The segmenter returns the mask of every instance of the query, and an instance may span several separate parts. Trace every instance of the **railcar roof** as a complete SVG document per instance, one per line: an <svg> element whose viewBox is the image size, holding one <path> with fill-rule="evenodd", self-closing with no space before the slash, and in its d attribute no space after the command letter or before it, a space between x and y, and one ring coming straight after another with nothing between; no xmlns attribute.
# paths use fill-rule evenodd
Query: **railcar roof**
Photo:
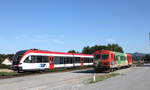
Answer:
<svg viewBox="0 0 150 90"><path fill-rule="evenodd" d="M57 54L70 55L75 55L79 56L77 55L81 56L79 55L86 56L94 56L89 54L84 54L72 53L59 52L50 51L42 50L26 50L26 53L42 53L53 54ZM24 51L25 51L25 50L24 49Z"/></svg>

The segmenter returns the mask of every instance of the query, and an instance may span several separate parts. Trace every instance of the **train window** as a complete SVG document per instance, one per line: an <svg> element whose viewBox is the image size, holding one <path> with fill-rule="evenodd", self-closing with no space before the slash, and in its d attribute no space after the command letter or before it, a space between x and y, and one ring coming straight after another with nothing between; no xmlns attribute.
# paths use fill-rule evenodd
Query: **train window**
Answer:
<svg viewBox="0 0 150 90"><path fill-rule="evenodd" d="M92 58L89 58L89 63L92 63L93 62Z"/></svg>
<svg viewBox="0 0 150 90"><path fill-rule="evenodd" d="M109 58L109 55L107 54L102 54L101 59L104 60Z"/></svg>
<svg viewBox="0 0 150 90"><path fill-rule="evenodd" d="M96 54L94 57L95 61L96 60L100 59L101 55L102 54Z"/></svg>
<svg viewBox="0 0 150 90"><path fill-rule="evenodd" d="M84 63L87 63L88 59L89 58L84 58Z"/></svg>
<svg viewBox="0 0 150 90"><path fill-rule="evenodd" d="M93 59L91 57L91 61L93 64Z"/></svg>
<svg viewBox="0 0 150 90"><path fill-rule="evenodd" d="M47 63L48 61L48 56L43 56L42 58L42 62L43 62Z"/></svg>
<svg viewBox="0 0 150 90"><path fill-rule="evenodd" d="M69 62L69 58L68 57L64 58L66 59L66 64L70 63Z"/></svg>
<svg viewBox="0 0 150 90"><path fill-rule="evenodd" d="M91 62L90 61L90 58L87 58L87 63Z"/></svg>
<svg viewBox="0 0 150 90"><path fill-rule="evenodd" d="M71 57L65 57L65 64L69 64L73 63L73 58Z"/></svg>
<svg viewBox="0 0 150 90"><path fill-rule="evenodd" d="M75 57L75 63L80 63L80 57Z"/></svg>
<svg viewBox="0 0 150 90"><path fill-rule="evenodd" d="M71 58L69 57L67 57L68 64L72 63L71 62Z"/></svg>
<svg viewBox="0 0 150 90"><path fill-rule="evenodd" d="M72 65L73 61L73 57L70 57L70 62Z"/></svg>
<svg viewBox="0 0 150 90"><path fill-rule="evenodd" d="M54 64L60 64L60 57L55 57L54 62Z"/></svg>
<svg viewBox="0 0 150 90"><path fill-rule="evenodd" d="M60 57L60 64L64 64L64 60L63 57Z"/></svg>
<svg viewBox="0 0 150 90"><path fill-rule="evenodd" d="M119 60L119 56L116 56L116 60Z"/></svg>
<svg viewBox="0 0 150 90"><path fill-rule="evenodd" d="M24 62L29 63L36 63L36 61L35 56L30 56L26 58Z"/></svg>
<svg viewBox="0 0 150 90"><path fill-rule="evenodd" d="M28 58L31 62L32 59L30 55Z"/></svg>
<svg viewBox="0 0 150 90"><path fill-rule="evenodd" d="M31 63L36 63L37 61L36 56L31 56Z"/></svg>
<svg viewBox="0 0 150 90"><path fill-rule="evenodd" d="M31 60L29 60L29 57L27 57L24 62L27 63L31 63Z"/></svg>
<svg viewBox="0 0 150 90"><path fill-rule="evenodd" d="M84 63L88 63L89 62L89 58L85 58L84 61Z"/></svg>
<svg viewBox="0 0 150 90"><path fill-rule="evenodd" d="M87 63L87 58L84 58L84 63Z"/></svg>
<svg viewBox="0 0 150 90"><path fill-rule="evenodd" d="M37 63L42 63L42 56L37 56Z"/></svg>
<svg viewBox="0 0 150 90"><path fill-rule="evenodd" d="M67 58L66 57L62 57L64 58L64 64L67 64Z"/></svg>
<svg viewBox="0 0 150 90"><path fill-rule="evenodd" d="M69 57L70 61L70 64L74 63L73 62L73 57Z"/></svg>
<svg viewBox="0 0 150 90"><path fill-rule="evenodd" d="M89 59L88 57L88 63L92 62L90 57Z"/></svg>
<svg viewBox="0 0 150 90"><path fill-rule="evenodd" d="M121 56L120 58L121 60L125 60L127 59L123 56Z"/></svg>

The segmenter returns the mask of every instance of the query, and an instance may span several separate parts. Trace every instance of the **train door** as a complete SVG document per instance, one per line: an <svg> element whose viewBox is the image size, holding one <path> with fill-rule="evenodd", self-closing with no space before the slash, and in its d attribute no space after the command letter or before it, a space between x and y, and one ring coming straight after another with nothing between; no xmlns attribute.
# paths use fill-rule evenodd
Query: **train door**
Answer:
<svg viewBox="0 0 150 90"><path fill-rule="evenodd" d="M80 58L81 67L82 66L84 66L84 58Z"/></svg>
<svg viewBox="0 0 150 90"><path fill-rule="evenodd" d="M112 62L110 63L114 66L112 67L116 67L117 63L116 59L114 54L112 52L111 56Z"/></svg>
<svg viewBox="0 0 150 90"><path fill-rule="evenodd" d="M49 67L50 69L54 69L54 58L55 57L51 56L49 58Z"/></svg>

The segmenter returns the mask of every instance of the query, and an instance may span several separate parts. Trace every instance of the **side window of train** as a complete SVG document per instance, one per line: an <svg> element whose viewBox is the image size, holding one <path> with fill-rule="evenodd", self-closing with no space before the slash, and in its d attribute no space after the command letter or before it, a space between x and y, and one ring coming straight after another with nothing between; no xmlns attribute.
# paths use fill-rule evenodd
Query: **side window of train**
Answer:
<svg viewBox="0 0 150 90"><path fill-rule="evenodd" d="M67 58L66 57L62 57L64 58L64 64L65 64L69 63L67 62Z"/></svg>
<svg viewBox="0 0 150 90"><path fill-rule="evenodd" d="M37 56L37 63L42 63L42 56Z"/></svg>
<svg viewBox="0 0 150 90"><path fill-rule="evenodd" d="M47 63L48 63L48 56L43 56L42 58L42 62Z"/></svg>
<svg viewBox="0 0 150 90"><path fill-rule="evenodd" d="M84 58L84 61L82 62L87 63L87 58Z"/></svg>
<svg viewBox="0 0 150 90"><path fill-rule="evenodd" d="M75 63L80 63L80 57L75 57Z"/></svg>
<svg viewBox="0 0 150 90"><path fill-rule="evenodd" d="M84 58L84 62L87 63L89 62L89 58Z"/></svg>
<svg viewBox="0 0 150 90"><path fill-rule="evenodd" d="M69 57L70 64L74 63L73 62L73 57Z"/></svg>
<svg viewBox="0 0 150 90"><path fill-rule="evenodd" d="M29 59L31 62L32 63L36 63L37 61L36 56L33 56L29 57Z"/></svg>
<svg viewBox="0 0 150 90"><path fill-rule="evenodd" d="M54 62L54 64L60 64L60 57L55 57Z"/></svg>
<svg viewBox="0 0 150 90"><path fill-rule="evenodd" d="M28 56L25 60L24 62L27 63L32 63L33 61L33 60L32 56Z"/></svg>
<svg viewBox="0 0 150 90"><path fill-rule="evenodd" d="M90 59L90 63L93 63L93 59L91 57Z"/></svg>
<svg viewBox="0 0 150 90"><path fill-rule="evenodd" d="M87 58L84 58L83 62L86 63L87 63Z"/></svg>
<svg viewBox="0 0 150 90"><path fill-rule="evenodd" d="M64 60L63 57L60 57L60 64L64 64Z"/></svg>

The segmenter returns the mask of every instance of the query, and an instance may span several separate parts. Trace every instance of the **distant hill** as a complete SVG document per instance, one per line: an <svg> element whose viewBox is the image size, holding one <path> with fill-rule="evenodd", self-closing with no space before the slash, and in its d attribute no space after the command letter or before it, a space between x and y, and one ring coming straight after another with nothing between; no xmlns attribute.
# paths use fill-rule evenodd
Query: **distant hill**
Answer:
<svg viewBox="0 0 150 90"><path fill-rule="evenodd" d="M142 53L137 52L133 53L129 53L132 54L134 59L136 60L140 60L141 59L147 55L150 55L150 54Z"/></svg>
<svg viewBox="0 0 150 90"><path fill-rule="evenodd" d="M137 56L143 57L147 54L143 53L140 53L136 52L137 53L132 53L132 55Z"/></svg>

